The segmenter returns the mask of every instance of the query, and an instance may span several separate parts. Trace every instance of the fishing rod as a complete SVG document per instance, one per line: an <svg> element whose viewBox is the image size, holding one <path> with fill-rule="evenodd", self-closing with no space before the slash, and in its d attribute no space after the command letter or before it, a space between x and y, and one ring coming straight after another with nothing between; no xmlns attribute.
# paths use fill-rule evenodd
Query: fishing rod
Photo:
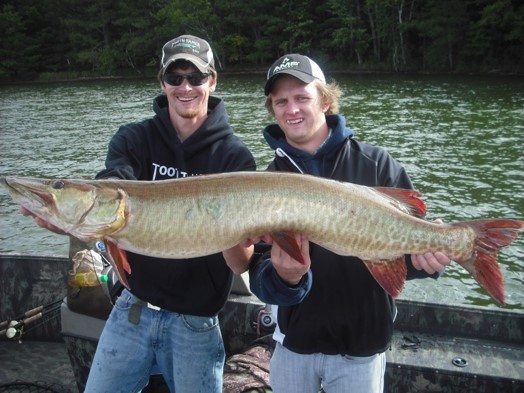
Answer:
<svg viewBox="0 0 524 393"><path fill-rule="evenodd" d="M31 329L25 330L25 327L29 324L59 310L63 301L61 298L60 300L36 307L14 318L0 322L0 337L5 335L8 339L15 340L20 339L22 335L40 325L34 326ZM110 264L104 243L100 241L95 243L95 248L89 248L101 257L103 268L102 274L98 278L98 283L102 285L104 291L112 300L116 294L122 287L118 285L114 285L118 280L115 275ZM110 273L112 280L111 286L106 283ZM93 263L93 271L97 270Z"/></svg>
<svg viewBox="0 0 524 393"><path fill-rule="evenodd" d="M60 309L63 300L61 299L54 302L36 307L10 320L0 322L0 336L4 335L9 339L15 340L20 338L24 333L25 326L50 314Z"/></svg>

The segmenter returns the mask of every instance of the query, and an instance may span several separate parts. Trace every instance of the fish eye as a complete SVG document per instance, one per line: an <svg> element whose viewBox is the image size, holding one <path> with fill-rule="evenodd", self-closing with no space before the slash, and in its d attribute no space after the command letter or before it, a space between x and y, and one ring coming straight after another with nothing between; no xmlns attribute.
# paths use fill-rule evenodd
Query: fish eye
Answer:
<svg viewBox="0 0 524 393"><path fill-rule="evenodd" d="M55 189L63 189L65 185L63 181L59 180L58 180L54 182L52 186Z"/></svg>

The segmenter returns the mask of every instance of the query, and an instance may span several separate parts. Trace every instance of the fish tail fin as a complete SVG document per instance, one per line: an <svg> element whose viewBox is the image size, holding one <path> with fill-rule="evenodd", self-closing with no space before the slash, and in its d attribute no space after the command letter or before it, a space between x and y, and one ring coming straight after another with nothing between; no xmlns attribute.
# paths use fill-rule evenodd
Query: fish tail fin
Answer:
<svg viewBox="0 0 524 393"><path fill-rule="evenodd" d="M125 272L131 275L131 268L129 264L125 250L120 249L115 243L109 240L106 240L106 245L108 252L110 261L117 274L117 276L121 283L128 289L130 288Z"/></svg>
<svg viewBox="0 0 524 393"><path fill-rule="evenodd" d="M282 249L294 259L301 263L305 265L306 263L302 255L300 248L295 239L292 233L288 232L274 232L270 234L270 235L274 242L278 244Z"/></svg>
<svg viewBox="0 0 524 393"><path fill-rule="evenodd" d="M364 263L371 274L381 287L394 298L398 297L402 291L407 274L407 269L404 255L394 260L386 260L372 261L366 260Z"/></svg>
<svg viewBox="0 0 524 393"><path fill-rule="evenodd" d="M472 274L475 279L488 293L492 298L496 300L499 304L504 305L504 290L503 279L497 259L497 255L500 249L510 244L519 234L524 228L524 221L513 220L509 219L489 219L487 220L480 220L468 221L452 224L461 226L466 225L474 229L476 234L475 247L472 255L469 259L459 262L466 270Z"/></svg>

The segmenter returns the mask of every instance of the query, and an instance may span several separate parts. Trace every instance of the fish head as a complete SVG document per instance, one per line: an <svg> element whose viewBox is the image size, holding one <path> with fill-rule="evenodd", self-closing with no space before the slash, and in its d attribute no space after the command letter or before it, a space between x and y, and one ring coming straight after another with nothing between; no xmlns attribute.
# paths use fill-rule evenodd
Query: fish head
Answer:
<svg viewBox="0 0 524 393"><path fill-rule="evenodd" d="M124 227L126 218L126 195L122 190L104 186L102 181L94 181L45 179L22 177L6 177L0 179L0 183L6 188L13 200L29 211L35 216L71 235L83 241L90 241L100 239Z"/></svg>

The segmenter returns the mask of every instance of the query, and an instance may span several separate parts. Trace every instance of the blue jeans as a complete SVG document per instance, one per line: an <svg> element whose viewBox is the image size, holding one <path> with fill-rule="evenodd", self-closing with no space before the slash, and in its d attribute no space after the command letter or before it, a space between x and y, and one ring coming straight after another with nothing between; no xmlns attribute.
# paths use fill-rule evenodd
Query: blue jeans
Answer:
<svg viewBox="0 0 524 393"><path fill-rule="evenodd" d="M178 314L173 312L142 307L139 323L135 325L127 320L131 307L138 299L125 289L116 302L100 338L90 371L85 393L132 393L141 391L148 383L152 371L157 371L162 374L172 393L218 393L222 392L223 372L225 353L217 316L205 317Z"/></svg>
<svg viewBox="0 0 524 393"><path fill-rule="evenodd" d="M312 354L299 354L289 350L277 343L270 365L270 383L274 393L318 393L321 387L328 393L382 393L384 388L384 378L386 363L385 353L382 353L368 357L354 357L338 355L327 355L318 353Z"/></svg>

